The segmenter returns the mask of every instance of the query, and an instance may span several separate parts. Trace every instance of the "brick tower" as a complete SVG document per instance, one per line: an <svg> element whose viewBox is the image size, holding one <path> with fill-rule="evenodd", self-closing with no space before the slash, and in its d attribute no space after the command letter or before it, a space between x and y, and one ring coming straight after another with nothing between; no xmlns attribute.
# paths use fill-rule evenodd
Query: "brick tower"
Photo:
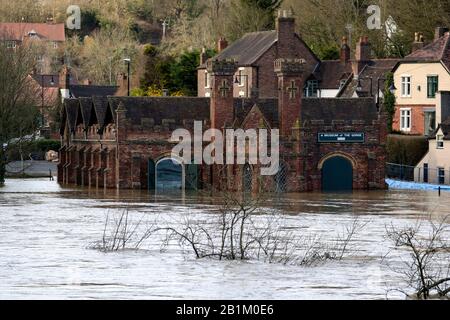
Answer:
<svg viewBox="0 0 450 320"><path fill-rule="evenodd" d="M222 129L224 126L232 124L234 120L233 93L233 77L238 66L234 60L208 60L207 67L208 73L211 74L211 99L210 106L211 128Z"/></svg>
<svg viewBox="0 0 450 320"><path fill-rule="evenodd" d="M274 64L275 72L278 77L278 84L279 96L278 101L279 109L278 107L280 128L280 135L284 137L291 135L291 130L294 126L300 115L300 112L303 87L303 74L305 61L302 59L277 59Z"/></svg>

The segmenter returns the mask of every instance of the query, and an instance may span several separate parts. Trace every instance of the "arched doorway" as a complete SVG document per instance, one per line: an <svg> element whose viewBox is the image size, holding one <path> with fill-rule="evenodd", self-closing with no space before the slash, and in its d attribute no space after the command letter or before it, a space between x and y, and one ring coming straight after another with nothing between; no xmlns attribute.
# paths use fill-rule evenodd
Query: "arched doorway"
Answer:
<svg viewBox="0 0 450 320"><path fill-rule="evenodd" d="M157 162L155 167L156 175L155 183L156 189L160 191L163 190L180 190L184 189L184 170L183 166L180 161L172 158L163 158Z"/></svg>
<svg viewBox="0 0 450 320"><path fill-rule="evenodd" d="M325 192L340 192L351 191L353 188L353 168L352 163L348 158L341 156L338 155L327 158L323 163L322 166L322 190Z"/></svg>

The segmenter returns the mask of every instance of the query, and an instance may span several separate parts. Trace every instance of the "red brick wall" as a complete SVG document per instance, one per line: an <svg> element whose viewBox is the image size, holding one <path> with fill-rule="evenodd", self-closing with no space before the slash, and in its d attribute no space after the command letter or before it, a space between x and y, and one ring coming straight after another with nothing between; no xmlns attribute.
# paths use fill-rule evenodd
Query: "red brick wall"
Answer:
<svg viewBox="0 0 450 320"><path fill-rule="evenodd" d="M411 132L405 132L403 133L414 135L425 135L425 119L424 108L435 108L435 105L397 105L395 109L395 114L393 120L393 131L400 131L400 123L401 109L406 108L411 108Z"/></svg>

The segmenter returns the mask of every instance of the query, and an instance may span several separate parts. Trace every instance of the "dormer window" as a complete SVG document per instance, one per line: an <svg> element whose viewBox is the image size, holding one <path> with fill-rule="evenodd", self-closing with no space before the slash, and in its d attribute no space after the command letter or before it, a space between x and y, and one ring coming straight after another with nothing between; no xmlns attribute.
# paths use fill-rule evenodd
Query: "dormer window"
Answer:
<svg viewBox="0 0 450 320"><path fill-rule="evenodd" d="M442 135L438 135L436 136L437 144L437 149L443 149L444 147L444 136Z"/></svg>

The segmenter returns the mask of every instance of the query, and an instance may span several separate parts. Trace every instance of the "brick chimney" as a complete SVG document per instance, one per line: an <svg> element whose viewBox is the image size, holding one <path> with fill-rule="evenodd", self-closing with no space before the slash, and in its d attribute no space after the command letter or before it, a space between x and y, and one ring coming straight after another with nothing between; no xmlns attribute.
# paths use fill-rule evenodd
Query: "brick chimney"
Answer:
<svg viewBox="0 0 450 320"><path fill-rule="evenodd" d="M343 37L342 39L342 43L340 51L340 60L341 64L347 64L350 60L351 59L350 54L350 48L348 44L347 37Z"/></svg>
<svg viewBox="0 0 450 320"><path fill-rule="evenodd" d="M295 55L294 48L293 44L295 35L295 19L290 11L284 10L280 10L278 13L278 17L276 23L276 28L278 39L278 57L289 58L293 58Z"/></svg>
<svg viewBox="0 0 450 320"><path fill-rule="evenodd" d="M218 41L218 53L222 52L224 50L228 47L228 42L225 38L221 37Z"/></svg>
<svg viewBox="0 0 450 320"><path fill-rule="evenodd" d="M353 74L357 77L365 66L370 62L371 54L371 47L367 36L365 36L360 38L357 44L356 49L355 56L355 60L352 61L352 64Z"/></svg>
<svg viewBox="0 0 450 320"><path fill-rule="evenodd" d="M445 33L449 31L449 29L445 27L437 27L435 30L435 36L434 40L437 40L445 35Z"/></svg>
<svg viewBox="0 0 450 320"><path fill-rule="evenodd" d="M59 87L62 100L63 99L70 98L70 79L71 77L69 68L65 65L64 65L61 70L59 76Z"/></svg>
<svg viewBox="0 0 450 320"><path fill-rule="evenodd" d="M234 108L233 85L233 77L237 69L237 63L233 60L207 60L207 70L211 77L211 95L210 106L211 128L221 129L232 124L234 120Z"/></svg>
<svg viewBox="0 0 450 320"><path fill-rule="evenodd" d="M412 45L412 52L414 52L423 48L424 46L424 38L423 33L419 32L416 32L414 41Z"/></svg>
<svg viewBox="0 0 450 320"><path fill-rule="evenodd" d="M278 87L279 93L278 102L279 108L278 106L280 129L280 135L284 137L289 136L296 122L300 116L301 102L303 91L303 77L305 61L302 59L276 59L274 65L274 70L278 77Z"/></svg>
<svg viewBox="0 0 450 320"><path fill-rule="evenodd" d="M208 58L208 56L206 52L206 48L203 47L201 52L200 55L200 65L204 65L206 62Z"/></svg>

